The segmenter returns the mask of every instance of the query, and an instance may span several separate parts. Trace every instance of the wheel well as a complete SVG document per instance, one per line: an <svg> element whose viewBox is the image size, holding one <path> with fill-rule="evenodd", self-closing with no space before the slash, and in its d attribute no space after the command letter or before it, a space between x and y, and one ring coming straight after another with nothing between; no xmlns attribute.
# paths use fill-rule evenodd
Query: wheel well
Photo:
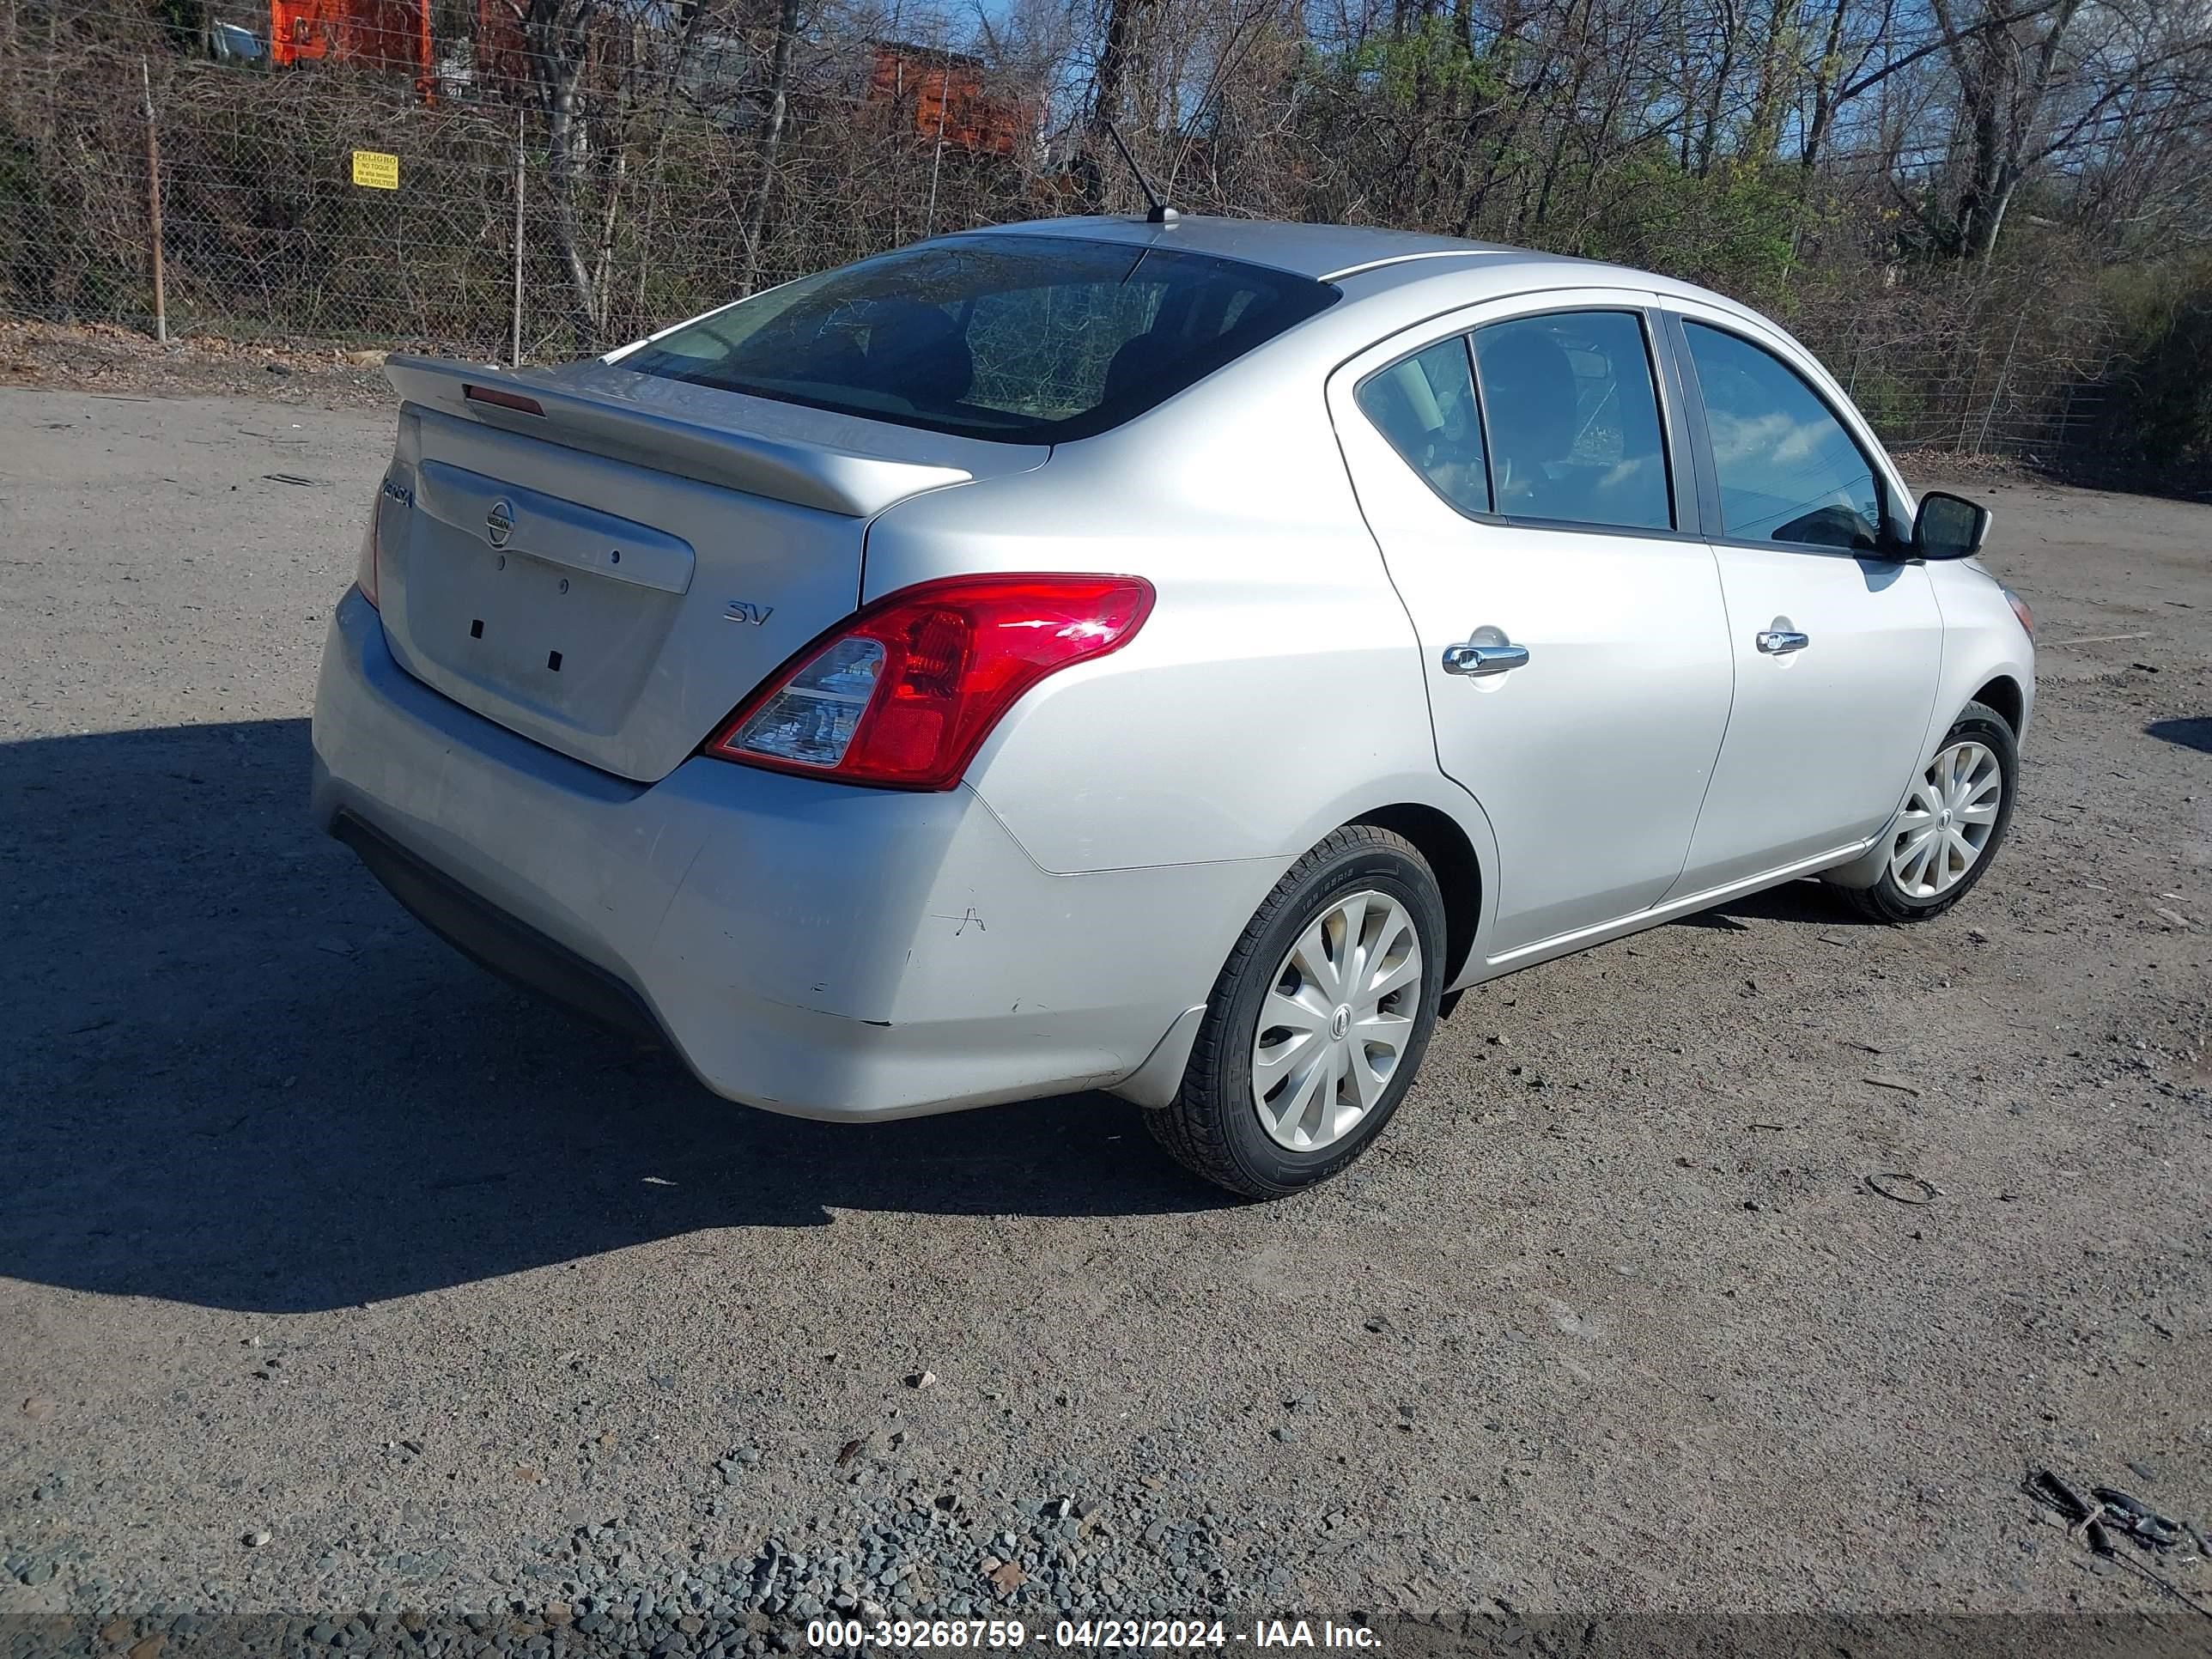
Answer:
<svg viewBox="0 0 2212 1659"><path fill-rule="evenodd" d="M2024 698L2021 687L2011 678L2000 676L1978 690L1972 699L1995 710L2002 716L2016 738L2020 734L2024 708Z"/></svg>
<svg viewBox="0 0 2212 1659"><path fill-rule="evenodd" d="M1449 816L1435 808L1416 804L1402 804L1364 813L1359 820L1396 833L1414 845L1436 874L1443 900L1447 921L1446 984L1460 972L1474 944L1481 904L1480 868L1471 844L1463 830Z"/></svg>

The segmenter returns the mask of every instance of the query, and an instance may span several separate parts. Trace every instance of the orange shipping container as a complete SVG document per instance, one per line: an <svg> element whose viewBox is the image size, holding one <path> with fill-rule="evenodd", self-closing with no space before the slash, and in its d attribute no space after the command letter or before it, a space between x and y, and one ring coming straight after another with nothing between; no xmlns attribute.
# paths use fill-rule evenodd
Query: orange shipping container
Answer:
<svg viewBox="0 0 2212 1659"><path fill-rule="evenodd" d="M933 142L941 135L948 148L1009 157L1018 150L1026 121L1019 106L990 96L982 87L981 62L968 56L891 43L878 43L868 94L872 101L896 101L910 96L914 101L914 131L917 137Z"/></svg>
<svg viewBox="0 0 2212 1659"><path fill-rule="evenodd" d="M270 0L271 61L281 66L312 60L339 60L407 69L421 81L428 78L433 64L428 0Z"/></svg>

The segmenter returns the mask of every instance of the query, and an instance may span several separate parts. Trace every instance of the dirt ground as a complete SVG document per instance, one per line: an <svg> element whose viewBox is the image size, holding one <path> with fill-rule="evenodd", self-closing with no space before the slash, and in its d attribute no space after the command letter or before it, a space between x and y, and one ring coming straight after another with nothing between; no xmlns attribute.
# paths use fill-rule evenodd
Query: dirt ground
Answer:
<svg viewBox="0 0 2212 1659"><path fill-rule="evenodd" d="M390 435L379 409L162 397L125 377L0 391L0 1613L574 1606L671 1591L702 1607L765 1568L801 1609L823 1560L894 1606L1410 1611L2173 1609L2142 1564L2212 1608L2212 1564L2093 1553L2018 1490L2036 1464L2212 1523L2212 508L1979 477L1999 523L1990 560L2037 611L2042 689L2013 836L1991 878L1954 913L1911 932L1861 925L1818 886L1800 885L1482 987L1442 1030L1407 1110L1362 1165L1317 1194L1270 1207L1227 1206L1166 1164L1126 1104L1099 1095L857 1130L790 1121L716 1102L677 1070L492 981L426 933L304 817L313 676ZM1868 1184L1886 1173L1931 1182L1932 1202L1895 1202ZM984 1574L1030 1563L1017 1593Z"/></svg>

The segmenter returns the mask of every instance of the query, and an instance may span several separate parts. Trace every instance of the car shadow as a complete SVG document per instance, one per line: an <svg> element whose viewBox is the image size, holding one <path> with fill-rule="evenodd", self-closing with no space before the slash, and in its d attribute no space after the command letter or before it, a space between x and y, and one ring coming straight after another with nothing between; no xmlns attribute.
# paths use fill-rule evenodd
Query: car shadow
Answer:
<svg viewBox="0 0 2212 1659"><path fill-rule="evenodd" d="M2212 718L2182 718L2153 721L2144 728L2147 734L2164 741L2205 753L2212 753Z"/></svg>
<svg viewBox="0 0 2212 1659"><path fill-rule="evenodd" d="M1814 878L1792 881L1723 902L1711 908L1679 918L1672 925L1727 931L1747 931L1749 921L1759 920L1831 927L1879 925L1850 905L1838 890Z"/></svg>
<svg viewBox="0 0 2212 1659"><path fill-rule="evenodd" d="M307 721L284 720L123 732L0 744L0 866L7 893L0 978L0 1275L81 1290L279 1313L369 1303L717 1227L823 1225L835 1210L1080 1217L1194 1212L1230 1201L1176 1169L1151 1143L1133 1106L1101 1093L876 1126L822 1125L750 1110L710 1096L669 1055L605 1032L485 975L416 924L346 851L308 827Z"/></svg>

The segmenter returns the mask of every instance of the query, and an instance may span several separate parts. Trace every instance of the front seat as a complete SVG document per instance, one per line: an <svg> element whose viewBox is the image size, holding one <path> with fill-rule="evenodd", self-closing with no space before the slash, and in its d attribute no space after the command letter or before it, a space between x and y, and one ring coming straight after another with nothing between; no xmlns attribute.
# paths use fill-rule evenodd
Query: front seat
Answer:
<svg viewBox="0 0 2212 1659"><path fill-rule="evenodd" d="M887 302L869 316L867 357L857 381L868 388L901 398L919 410L951 408L964 398L974 383L975 363L963 324L940 307L915 301Z"/></svg>
<svg viewBox="0 0 2212 1659"><path fill-rule="evenodd" d="M1111 406L1141 395L1145 389L1164 374L1185 349L1179 333L1158 328L1128 337L1117 349L1109 362L1103 385L1102 404Z"/></svg>

